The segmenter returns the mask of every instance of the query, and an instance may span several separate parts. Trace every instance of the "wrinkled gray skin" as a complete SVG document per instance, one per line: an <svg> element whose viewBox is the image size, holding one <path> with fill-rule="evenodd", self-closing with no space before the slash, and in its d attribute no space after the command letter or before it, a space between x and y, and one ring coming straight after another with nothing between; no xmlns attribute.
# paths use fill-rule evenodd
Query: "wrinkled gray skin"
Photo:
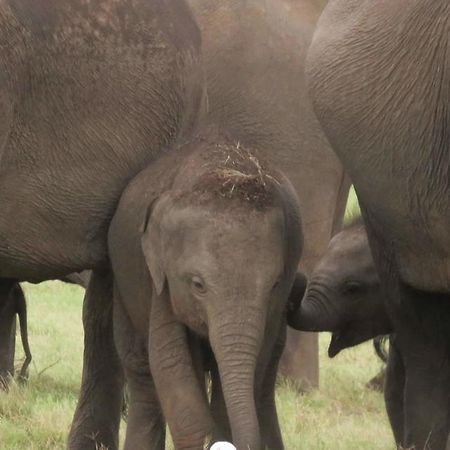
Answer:
<svg viewBox="0 0 450 450"><path fill-rule="evenodd" d="M21 340L24 352L25 358L20 370L18 378L21 381L25 381L28 377L28 367L32 360L32 356L28 339L27 314L27 306L24 293L19 283L13 280L5 281L1 284L0 297L0 386L7 389L9 381L14 375L15 368L14 365L16 333L16 315L19 320ZM61 281L73 284L77 284L87 289L89 281L90 271L85 271L80 273L73 273L61 278Z"/></svg>
<svg viewBox="0 0 450 450"><path fill-rule="evenodd" d="M70 449L91 450L103 445L116 450L121 404L123 379L112 336L112 285L106 245L107 229L121 193L130 179L150 163L161 150L169 147L190 130L196 121L202 98L203 78L199 59L200 35L186 5L182 0L89 0L1 0L0 8L0 285L7 285L8 280L37 282L57 278L75 271L94 269L84 302L85 349L82 385L69 443Z"/></svg>
<svg viewBox="0 0 450 450"><path fill-rule="evenodd" d="M334 229L339 225L344 213L349 186L340 163L332 151L315 117L307 92L304 72L306 55L317 20L325 2L314 0L188 0L202 32L202 46L207 84L208 113L206 120L225 129L235 140L258 150L259 154L286 175L293 185L300 200L304 232L306 237L301 266L302 270L309 273L326 247ZM284 373L296 379L306 379L314 385L318 382L317 338L289 331L287 350L283 358L282 368Z"/></svg>
<svg viewBox="0 0 450 450"><path fill-rule="evenodd" d="M294 192L287 180L259 161L249 149L216 131L211 131L180 148L176 154L169 155L138 175L124 192L109 231L109 249L116 283L115 334L130 388L130 412L125 449L164 449L164 430L154 394L155 389L177 450L201 450L211 435L214 441L229 427L234 445L240 450L283 449L274 400L274 391L277 363L272 354L280 354L280 340L284 341L286 304L298 263L302 244L299 209ZM196 370L192 353L196 351L186 330L206 340L211 347L218 366L212 390L223 394L221 409L217 404L211 412L205 392L203 370Z"/></svg>
<svg viewBox="0 0 450 450"><path fill-rule="evenodd" d="M322 257L313 272L305 294L305 279L301 273L297 273L289 299L288 324L296 329L307 331L325 331L332 332L332 339L328 351L329 357L334 357L341 351L383 334L392 333L393 329L387 313L380 281L371 253L366 231L362 219L358 218L333 237L329 244L327 251ZM373 343L380 358L387 363L384 386L384 393L386 408L396 442L404 445L404 402L405 370L401 355L398 349L395 336L391 334L387 360L382 350L383 344L378 338Z"/></svg>
<svg viewBox="0 0 450 450"><path fill-rule="evenodd" d="M401 0L394 2L347 0L331 0L320 20L310 52L307 67L311 95L317 115L331 143L355 185L386 302L386 308L395 332L396 344L404 364L406 381L403 388L405 411L403 442L407 448L445 450L450 423L449 393L450 389L450 143L448 106L450 101L450 56L448 52L448 37L450 33L450 3L446 0Z"/></svg>
<svg viewBox="0 0 450 450"><path fill-rule="evenodd" d="M392 332L392 325L387 314L381 285L371 253L366 231L362 219L358 218L333 237L326 251L313 271L305 293L305 280L301 272L297 274L289 299L288 324L296 329L307 331L325 331L332 332L332 338L328 352L330 357L336 356L340 351L381 335ZM403 390L405 382L404 366L397 348L395 336L391 335L384 387L384 392L386 407L396 442L402 444L404 427ZM381 353L383 344L378 338L374 343L379 357L385 361L385 355Z"/></svg>
<svg viewBox="0 0 450 450"><path fill-rule="evenodd" d="M306 292L296 313L289 316L289 325L297 329L307 331L327 331L332 332L332 338L328 352L330 357L334 357L343 349L354 346L383 334L388 334L393 330L387 315L379 278L373 260L367 236L363 222L359 219L345 228L334 236L330 242L327 251L321 258L310 276Z"/></svg>

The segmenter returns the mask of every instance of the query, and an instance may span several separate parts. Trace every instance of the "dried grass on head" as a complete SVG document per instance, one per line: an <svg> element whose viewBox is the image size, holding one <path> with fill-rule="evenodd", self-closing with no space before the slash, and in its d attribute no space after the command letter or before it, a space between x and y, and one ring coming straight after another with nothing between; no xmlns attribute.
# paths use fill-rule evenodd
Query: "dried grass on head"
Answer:
<svg viewBox="0 0 450 450"><path fill-rule="evenodd" d="M257 157L255 153L239 143L232 143L223 142L211 144L209 157L203 168L202 175L193 187L193 191L201 197L207 197L216 196L228 200L237 200L257 210L265 209L273 205L277 189L280 184L273 172Z"/></svg>

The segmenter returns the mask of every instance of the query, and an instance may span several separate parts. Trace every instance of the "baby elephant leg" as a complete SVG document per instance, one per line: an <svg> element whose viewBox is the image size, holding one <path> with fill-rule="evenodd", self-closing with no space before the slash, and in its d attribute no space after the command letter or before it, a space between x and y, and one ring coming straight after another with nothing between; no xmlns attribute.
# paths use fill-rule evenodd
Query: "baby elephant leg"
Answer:
<svg viewBox="0 0 450 450"><path fill-rule="evenodd" d="M257 399L258 417L260 424L262 438L266 448L270 450L283 450L284 446L277 413L275 398L275 389L279 363L286 341L286 321L284 318L279 327L278 334L274 343L272 340L272 345L268 344L266 359L265 367L261 367L261 383L258 387L257 392ZM265 344L262 349L266 349ZM270 346L272 350L270 353Z"/></svg>
<svg viewBox="0 0 450 450"><path fill-rule="evenodd" d="M114 303L114 333L116 344L124 369L129 392L129 405L126 438L124 450L165 450L165 423L149 367L146 340L142 339L135 331L116 291Z"/></svg>

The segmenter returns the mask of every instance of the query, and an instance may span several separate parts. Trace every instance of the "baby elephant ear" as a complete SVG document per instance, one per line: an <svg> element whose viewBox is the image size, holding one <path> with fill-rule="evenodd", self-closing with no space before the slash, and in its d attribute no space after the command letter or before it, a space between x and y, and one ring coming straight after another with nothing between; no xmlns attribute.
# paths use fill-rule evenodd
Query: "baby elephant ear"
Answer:
<svg viewBox="0 0 450 450"><path fill-rule="evenodd" d="M148 208L145 221L142 231L141 244L145 261L149 270L157 295L161 295L162 291L163 291L166 278L163 268L162 241L161 230L161 220L162 206L157 199Z"/></svg>
<svg viewBox="0 0 450 450"><path fill-rule="evenodd" d="M296 312L300 308L301 302L305 293L307 285L307 279L305 275L301 272L297 272L295 276L294 282L291 289L288 300L288 316Z"/></svg>

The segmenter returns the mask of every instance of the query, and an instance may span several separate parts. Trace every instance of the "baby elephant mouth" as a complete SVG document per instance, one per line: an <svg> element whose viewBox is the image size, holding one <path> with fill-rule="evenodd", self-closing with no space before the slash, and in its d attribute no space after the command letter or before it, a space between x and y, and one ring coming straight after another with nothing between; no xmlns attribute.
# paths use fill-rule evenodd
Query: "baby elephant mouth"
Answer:
<svg viewBox="0 0 450 450"><path fill-rule="evenodd" d="M337 355L343 350L347 348L355 346L365 341L370 338L363 335L359 332L349 327L350 328L342 329L338 330L332 333L332 338L328 350L328 357L333 358Z"/></svg>
<svg viewBox="0 0 450 450"><path fill-rule="evenodd" d="M328 350L328 354L329 358L334 358L344 347L342 346L341 339L341 333L339 332L333 332L332 335Z"/></svg>

